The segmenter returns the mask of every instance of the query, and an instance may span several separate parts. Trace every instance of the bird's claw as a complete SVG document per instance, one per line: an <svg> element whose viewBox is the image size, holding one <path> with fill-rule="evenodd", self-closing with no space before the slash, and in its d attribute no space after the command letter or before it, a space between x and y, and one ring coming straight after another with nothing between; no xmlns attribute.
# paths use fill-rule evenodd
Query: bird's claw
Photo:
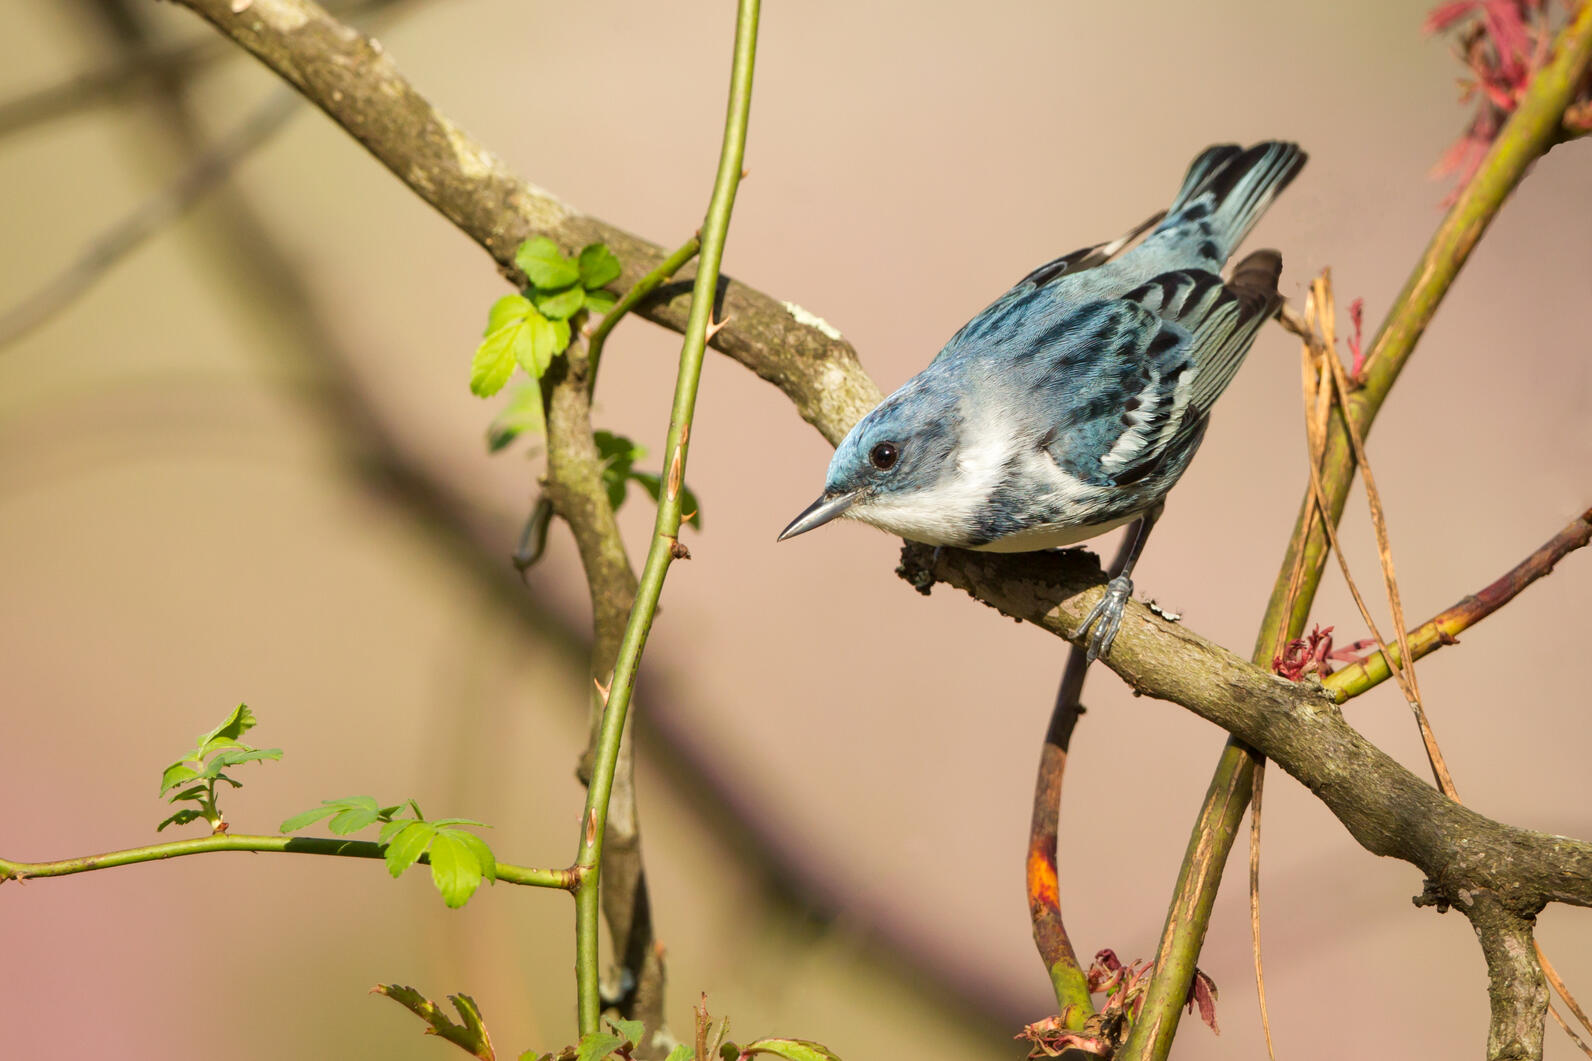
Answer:
<svg viewBox="0 0 1592 1061"><path fill-rule="evenodd" d="M1086 646L1086 659L1090 664L1108 653L1121 624L1126 604L1133 592L1133 582L1125 576L1118 576L1110 581L1104 595L1087 616L1079 629L1079 635L1090 634Z"/></svg>

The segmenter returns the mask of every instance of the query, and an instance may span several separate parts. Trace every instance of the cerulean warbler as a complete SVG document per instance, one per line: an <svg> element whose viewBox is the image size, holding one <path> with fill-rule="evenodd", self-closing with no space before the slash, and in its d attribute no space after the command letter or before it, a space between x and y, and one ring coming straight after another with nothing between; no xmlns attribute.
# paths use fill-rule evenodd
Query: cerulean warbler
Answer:
<svg viewBox="0 0 1592 1061"><path fill-rule="evenodd" d="M930 364L857 423L835 451L822 495L780 534L781 541L844 515L925 544L1001 552L1030 551L1070 545L1137 520L1125 563L1083 625L1090 661L1108 652L1133 589L1130 575L1169 490L1187 468L1205 432L1210 408L1235 375L1262 323L1278 309L1281 256L1272 249L1248 254L1224 281L1219 271L1271 202L1303 167L1307 155L1292 142L1265 142L1249 147L1214 145L1197 156L1171 206L1122 238L1065 255L1036 269L960 329ZM1153 226L1142 243L1122 255L1123 248Z"/></svg>

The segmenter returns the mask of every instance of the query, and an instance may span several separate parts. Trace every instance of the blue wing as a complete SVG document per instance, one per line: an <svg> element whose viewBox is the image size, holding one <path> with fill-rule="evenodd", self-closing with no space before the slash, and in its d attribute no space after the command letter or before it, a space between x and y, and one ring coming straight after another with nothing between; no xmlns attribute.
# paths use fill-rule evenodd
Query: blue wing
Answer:
<svg viewBox="0 0 1592 1061"><path fill-rule="evenodd" d="M1214 273L1197 269L1174 270L1155 277L1118 298L1086 304L1060 317L1039 340L1035 352L1039 361L1030 372L1033 402L1047 413L1051 426L1041 444L1063 470L1085 484L1120 487L1143 483L1148 489L1164 479L1163 492L1181 473L1201 437L1210 408L1234 376L1262 323L1276 309L1280 257L1264 250L1244 259L1227 283Z"/></svg>

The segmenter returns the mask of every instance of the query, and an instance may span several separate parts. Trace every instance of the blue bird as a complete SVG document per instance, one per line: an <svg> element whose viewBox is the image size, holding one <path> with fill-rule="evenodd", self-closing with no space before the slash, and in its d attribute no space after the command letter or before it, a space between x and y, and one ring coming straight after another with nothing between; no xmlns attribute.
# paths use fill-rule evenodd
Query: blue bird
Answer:
<svg viewBox="0 0 1592 1061"><path fill-rule="evenodd" d="M781 541L840 517L862 520L895 535L927 544L997 552L1023 552L1071 545L1132 521L1137 523L1127 560L1081 628L1090 662L1108 652L1133 589L1131 573L1168 492L1188 466L1205 432L1211 407L1235 375L1261 325L1277 310L1281 255L1262 249L1243 258L1224 281L1222 266L1281 190L1296 176L1308 157L1296 144L1271 141L1248 147L1213 145L1195 158L1172 205L1120 239L1075 251L1039 267L963 326L929 364L856 424L834 453L821 497L784 528ZM1122 249L1154 226L1138 247Z"/></svg>

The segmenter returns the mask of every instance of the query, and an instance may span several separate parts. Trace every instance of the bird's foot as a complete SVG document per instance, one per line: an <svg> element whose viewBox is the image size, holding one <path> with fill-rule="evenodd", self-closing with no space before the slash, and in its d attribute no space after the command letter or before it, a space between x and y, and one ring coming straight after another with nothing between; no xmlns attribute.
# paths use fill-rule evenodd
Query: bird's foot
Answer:
<svg viewBox="0 0 1592 1061"><path fill-rule="evenodd" d="M1133 587L1131 579L1119 575L1108 583L1105 594L1088 615L1079 629L1079 635L1089 634L1086 646L1086 659L1090 664L1108 653L1120 626L1127 601L1131 598Z"/></svg>

